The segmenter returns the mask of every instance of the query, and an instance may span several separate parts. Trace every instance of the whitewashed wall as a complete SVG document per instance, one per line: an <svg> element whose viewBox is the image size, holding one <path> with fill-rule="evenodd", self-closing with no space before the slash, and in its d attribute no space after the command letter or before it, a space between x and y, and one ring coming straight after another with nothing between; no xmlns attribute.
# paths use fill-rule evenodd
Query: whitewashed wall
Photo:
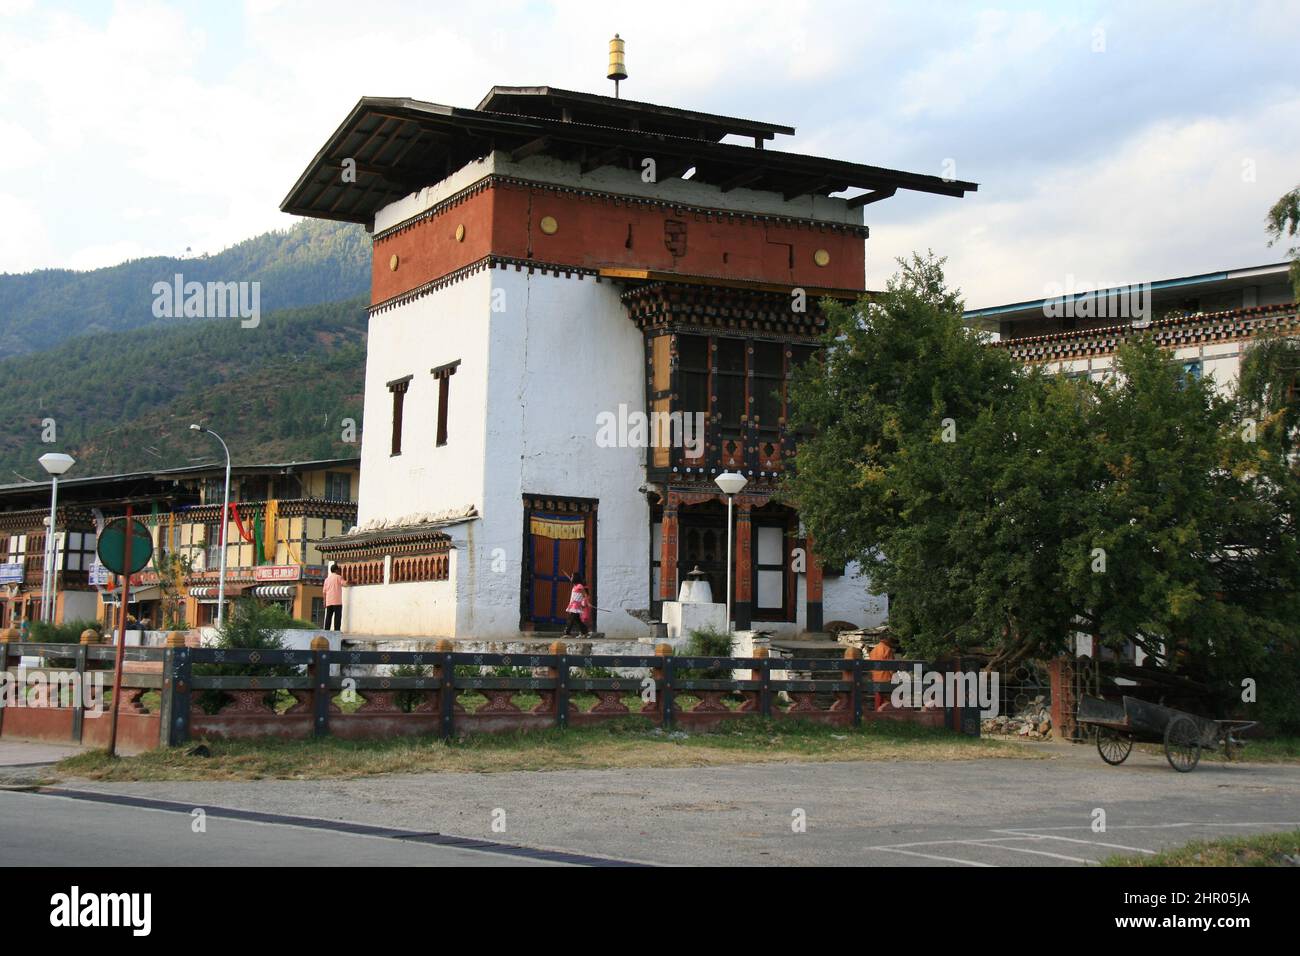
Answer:
<svg viewBox="0 0 1300 956"><path fill-rule="evenodd" d="M372 316L369 327L358 517L360 526L375 518L398 518L422 512L435 512L482 504L487 399L490 274L485 270L410 302ZM436 444L438 385L430 369L460 360L449 386L448 443L440 448ZM404 400L402 454L391 456L392 397L386 383L409 375L413 376Z"/></svg>
<svg viewBox="0 0 1300 956"><path fill-rule="evenodd" d="M342 631L349 634L426 637L455 637L456 607L453 576L449 581L412 582L395 584L358 586L345 589Z"/></svg>
<svg viewBox="0 0 1300 956"><path fill-rule="evenodd" d="M849 621L860 627L872 627L885 623L888 616L888 600L886 595L871 593L870 580L857 562L849 562L842 576L823 578L823 623L829 623L838 620Z"/></svg>
<svg viewBox="0 0 1300 956"><path fill-rule="evenodd" d="M494 269L493 286L505 308L491 316L490 388L483 520L473 525L475 564L462 575L463 609L457 624L467 635L490 636L519 630L524 493L598 499L596 600L605 608L647 607L648 505L638 490L644 480L644 448L597 448L597 415L618 410L619 403L644 410L644 356L642 336L618 300L618 286L589 277L562 277ZM599 615L598 628L612 637L641 637L646 626L622 611Z"/></svg>
<svg viewBox="0 0 1300 956"><path fill-rule="evenodd" d="M619 302L617 285L584 278L491 269L372 318L366 383L367 425L363 439L359 523L474 505L481 518L446 529L454 541L451 581L355 587L346 596L344 626L351 633L499 638L519 633L524 493L598 499L597 600L603 608L647 607L648 510L638 489L644 479L644 448L597 448L597 415L623 405L644 409L643 339ZM438 388L428 369L459 359L462 363L451 380L447 446L434 446ZM386 382L413 374L405 400L402 455L390 456L391 399ZM641 637L646 626L621 610L600 616L598 627L612 636Z"/></svg>

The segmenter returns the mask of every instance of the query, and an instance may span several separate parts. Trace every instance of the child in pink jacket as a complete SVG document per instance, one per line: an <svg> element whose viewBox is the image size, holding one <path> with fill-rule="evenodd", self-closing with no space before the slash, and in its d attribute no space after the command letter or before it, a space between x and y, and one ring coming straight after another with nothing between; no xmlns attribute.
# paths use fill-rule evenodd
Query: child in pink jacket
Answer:
<svg viewBox="0 0 1300 956"><path fill-rule="evenodd" d="M585 637L589 632L588 625L591 619L591 602L581 572L574 573L570 600L567 609L567 622L564 632L564 636L570 636L575 625Z"/></svg>

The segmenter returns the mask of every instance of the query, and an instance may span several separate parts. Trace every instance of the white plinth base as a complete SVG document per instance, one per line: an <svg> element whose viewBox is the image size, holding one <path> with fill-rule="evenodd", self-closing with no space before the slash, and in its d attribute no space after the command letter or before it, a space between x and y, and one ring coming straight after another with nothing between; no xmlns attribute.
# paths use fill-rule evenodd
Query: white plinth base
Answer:
<svg viewBox="0 0 1300 956"><path fill-rule="evenodd" d="M661 616L667 627L669 641L675 643L689 638L691 631L710 629L720 632L725 632L727 628L727 620L726 605L718 603L687 603L671 601L664 601Z"/></svg>

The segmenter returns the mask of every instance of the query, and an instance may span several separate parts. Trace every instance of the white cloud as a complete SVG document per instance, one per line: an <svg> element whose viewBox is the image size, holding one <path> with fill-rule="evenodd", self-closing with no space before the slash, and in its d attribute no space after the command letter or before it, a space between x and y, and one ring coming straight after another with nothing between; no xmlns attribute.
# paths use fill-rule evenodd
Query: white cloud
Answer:
<svg viewBox="0 0 1300 956"><path fill-rule="evenodd" d="M1291 99L1257 107L1231 120L1204 119L1152 125L1119 144L1100 159L1046 169L1027 193L1004 199L996 173L982 184L979 192L949 204L927 199L927 214L874 230L869 246L869 284L877 288L894 268L893 258L929 248L948 257L947 277L964 290L969 307L982 307L1043 297L1053 283L1065 286L1072 275L1080 287L1154 280L1278 260L1279 250L1267 248L1263 216L1277 197L1300 181L1294 158L1300 151L1300 103ZM1255 161L1256 181L1243 181L1244 159Z"/></svg>
<svg viewBox="0 0 1300 956"><path fill-rule="evenodd" d="M49 264L51 251L49 237L46 231L44 220L36 203L13 195L0 193L0 223L5 224L0 230L0 272L24 272Z"/></svg>
<svg viewBox="0 0 1300 956"><path fill-rule="evenodd" d="M1227 28L1193 62L1178 43L1162 44L1171 22L1160 7L1114 16L1043 8L1006 11L938 5L758 0L647 3L582 0L541 6L528 0L436 7L424 2L248 0L241 7L121 0L108 8L53 7L0 0L0 140L3 144L1 271L94 261L117 250L210 252L289 221L277 204L360 95L403 95L455 105L474 105L491 84L546 84L603 92L608 38L617 30L626 40L630 75L623 96L798 125L800 136L777 147L938 174L944 157L958 157L958 176L983 182L980 192L965 200L901 195L869 210L871 278L878 285L893 255L928 246L951 254L954 276L980 301L1030 294L1059 274L1101 272L1127 277L1216 267L1225 255L1267 260L1259 227L1268 204L1295 181L1296 115L1278 106L1296 97L1290 62L1269 52L1294 46L1297 21L1282 4L1223 14ZM1057 142L1072 115L1101 97L1116 116L1114 129L1078 129L1078 140ZM1206 107L1223 64L1242 70L1241 93ZM1257 159L1258 183L1227 184L1243 158ZM1087 52L1094 24L1108 23L1108 52L1101 58ZM1050 140L1036 140L1037 125L1050 119Z"/></svg>

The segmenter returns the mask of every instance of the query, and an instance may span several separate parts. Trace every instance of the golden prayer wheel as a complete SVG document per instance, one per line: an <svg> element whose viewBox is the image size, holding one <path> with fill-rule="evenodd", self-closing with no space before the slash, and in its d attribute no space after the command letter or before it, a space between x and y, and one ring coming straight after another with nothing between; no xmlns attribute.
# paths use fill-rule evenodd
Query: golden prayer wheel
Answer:
<svg viewBox="0 0 1300 956"><path fill-rule="evenodd" d="M619 35L614 34L614 39L610 40L610 71L606 78L616 81L628 78L628 64L623 55L623 40L619 40Z"/></svg>
<svg viewBox="0 0 1300 956"><path fill-rule="evenodd" d="M614 80L614 99L619 99L619 80L628 78L628 63L623 56L623 40L619 40L619 35L614 34L614 39L610 40L610 70L605 78Z"/></svg>

